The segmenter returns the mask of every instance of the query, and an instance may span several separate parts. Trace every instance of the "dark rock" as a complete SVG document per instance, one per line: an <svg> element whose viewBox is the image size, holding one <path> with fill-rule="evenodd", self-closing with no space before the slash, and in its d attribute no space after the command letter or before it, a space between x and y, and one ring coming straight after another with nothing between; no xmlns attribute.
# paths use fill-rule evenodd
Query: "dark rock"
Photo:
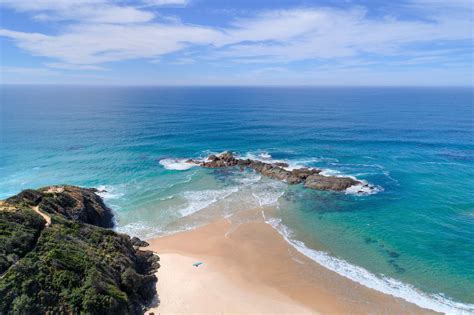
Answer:
<svg viewBox="0 0 474 315"><path fill-rule="evenodd" d="M224 152L218 156L214 155L210 155L207 159L206 161L200 163L201 166L209 168L215 168L230 167L238 165L238 159L235 158L231 152Z"/></svg>
<svg viewBox="0 0 474 315"><path fill-rule="evenodd" d="M239 159L237 163L240 166L247 166L251 164L253 162L249 159L244 159L246 160Z"/></svg>
<svg viewBox="0 0 474 315"><path fill-rule="evenodd" d="M261 174L274 179L277 179L288 182L290 184L295 184L300 183L303 181L301 179L293 175L291 172L284 169L280 167L269 164L263 163L263 164L258 170Z"/></svg>
<svg viewBox="0 0 474 315"><path fill-rule="evenodd" d="M156 271L159 267L159 257L150 251L142 251L136 246L146 246L146 242L102 227L108 211L100 197L95 194L96 190L69 186L53 186L37 190L24 191L0 204L0 222L2 230L0 236L0 314L27 314L31 313L46 314L143 314L147 307L156 296ZM43 218L30 208L37 205L41 211L49 214L53 220L47 227Z"/></svg>
<svg viewBox="0 0 474 315"><path fill-rule="evenodd" d="M294 184L305 183L306 187L314 189L323 190L342 191L353 185L360 184L360 182L351 178L347 177L324 176L320 175L321 170L313 168L305 168L305 167L289 171L284 168L289 166L287 163L280 162L272 163L266 163L261 161L248 159L241 159L235 158L231 152L225 152L219 155L210 155L206 161L200 162L200 166L208 168L219 168L239 166L242 171L244 167L248 167L265 176L287 182L289 184Z"/></svg>
<svg viewBox="0 0 474 315"><path fill-rule="evenodd" d="M84 188L73 186L50 186L35 190L27 189L17 195L7 199L6 202L10 204L24 204L32 206L37 206L43 211L52 214L60 214L70 219L103 227L113 227L113 215L111 209L106 206L101 198L97 194L98 190L94 188Z"/></svg>
<svg viewBox="0 0 474 315"><path fill-rule="evenodd" d="M307 177L304 183L305 187L321 190L342 191L354 185L359 184L359 182L353 179L348 177L344 177L324 176L318 174L314 174Z"/></svg>
<svg viewBox="0 0 474 315"><path fill-rule="evenodd" d="M387 251L390 257L393 258L397 258L401 255L400 254L394 251Z"/></svg>
<svg viewBox="0 0 474 315"><path fill-rule="evenodd" d="M55 192L50 193L47 191L51 191L51 187L42 188L39 191L43 193L43 197L38 205L41 210L51 213L58 213L63 215L69 219L103 227L114 227L113 214L110 208L105 205L101 197L96 194L98 190L91 188L82 188L74 186L62 186L63 190L59 193Z"/></svg>
<svg viewBox="0 0 474 315"><path fill-rule="evenodd" d="M186 163L195 164L199 164L201 163L192 159L189 159L185 161Z"/></svg>
<svg viewBox="0 0 474 315"><path fill-rule="evenodd" d="M296 169L292 170L293 177L294 176L295 176L299 178L303 181L306 180L307 177L313 175L318 174L322 171L318 169L308 168L299 168L301 169Z"/></svg>
<svg viewBox="0 0 474 315"><path fill-rule="evenodd" d="M137 237L132 237L131 240L131 242L134 246L139 247L145 247L149 246L149 242L148 244L147 242L142 240Z"/></svg>

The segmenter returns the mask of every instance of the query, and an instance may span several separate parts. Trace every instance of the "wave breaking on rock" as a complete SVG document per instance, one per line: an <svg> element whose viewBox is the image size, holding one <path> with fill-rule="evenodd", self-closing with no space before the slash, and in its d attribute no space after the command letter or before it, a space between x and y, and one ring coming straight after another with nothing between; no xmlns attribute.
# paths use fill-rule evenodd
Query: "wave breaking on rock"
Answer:
<svg viewBox="0 0 474 315"><path fill-rule="evenodd" d="M367 195L377 190L376 187L366 182L351 177L339 176L332 176L322 175L322 169L304 167L289 169L289 164L282 162L277 162L269 163L258 160L248 159L242 159L235 157L233 153L227 151L220 154L214 154L210 155L204 160L187 159L186 163L196 165L207 168L219 168L232 167L249 168L267 177L283 181L289 184L304 184L304 186L311 189L329 191L335 191L340 192L355 188L358 193Z"/></svg>

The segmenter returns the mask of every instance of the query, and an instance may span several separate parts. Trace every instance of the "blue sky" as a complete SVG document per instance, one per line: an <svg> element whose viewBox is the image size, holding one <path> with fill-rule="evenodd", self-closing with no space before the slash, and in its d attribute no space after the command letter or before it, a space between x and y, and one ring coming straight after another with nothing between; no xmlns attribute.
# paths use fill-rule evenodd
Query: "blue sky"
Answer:
<svg viewBox="0 0 474 315"><path fill-rule="evenodd" d="M1 83L33 83L151 85L317 85L460 86L473 86L473 12L474 0L409 0L401 1L348 0L294 1L283 0L6 0L0 0Z"/></svg>

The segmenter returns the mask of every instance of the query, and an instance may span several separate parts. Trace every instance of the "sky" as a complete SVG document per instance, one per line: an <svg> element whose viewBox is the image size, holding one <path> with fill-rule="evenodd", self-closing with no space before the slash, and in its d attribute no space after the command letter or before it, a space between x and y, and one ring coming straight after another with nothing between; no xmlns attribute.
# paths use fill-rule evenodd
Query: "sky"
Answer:
<svg viewBox="0 0 474 315"><path fill-rule="evenodd" d="M474 0L401 0L395 1L365 0L116 0L0 0L0 84L76 84L99 85L284 85L327 86L474 86L473 54Z"/></svg>

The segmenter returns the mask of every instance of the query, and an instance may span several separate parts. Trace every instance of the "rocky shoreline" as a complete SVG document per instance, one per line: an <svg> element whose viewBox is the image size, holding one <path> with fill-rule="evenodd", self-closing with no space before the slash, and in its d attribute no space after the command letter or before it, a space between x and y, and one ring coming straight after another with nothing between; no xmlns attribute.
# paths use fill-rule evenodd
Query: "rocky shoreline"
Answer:
<svg viewBox="0 0 474 315"><path fill-rule="evenodd" d="M0 314L139 314L143 314L156 297L156 272L159 267L159 258L152 251L142 250L149 243L109 230L113 225L113 213L103 202L96 189L82 188L74 186L51 186L35 190L29 189L0 203L0 306Z"/></svg>
<svg viewBox="0 0 474 315"><path fill-rule="evenodd" d="M304 184L304 186L311 189L331 191L335 191L339 192L355 186L360 188L358 192L365 193L375 189L372 185L350 177L334 176L327 176L321 175L322 169L304 167L295 169L288 169L289 165L281 162L269 163L257 160L247 159L241 159L236 157L230 152L226 152L216 155L210 155L204 160L189 159L185 162L198 165L202 167L209 168L239 167L240 169L249 168L267 177L287 182L289 184Z"/></svg>

